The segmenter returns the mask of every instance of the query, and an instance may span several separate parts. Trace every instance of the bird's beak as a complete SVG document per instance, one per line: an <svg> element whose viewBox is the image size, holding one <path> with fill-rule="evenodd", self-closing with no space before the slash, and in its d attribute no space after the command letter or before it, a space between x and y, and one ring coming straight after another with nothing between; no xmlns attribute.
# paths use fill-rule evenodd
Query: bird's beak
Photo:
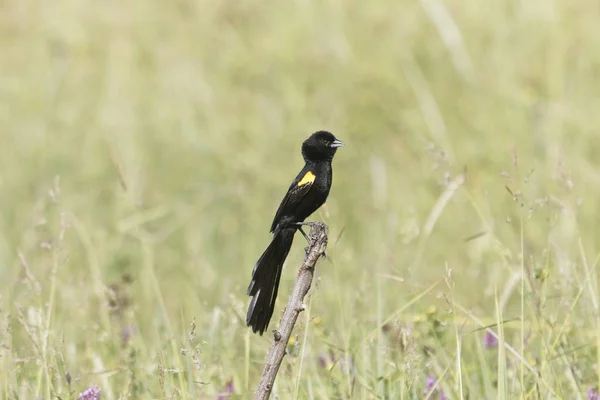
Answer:
<svg viewBox="0 0 600 400"><path fill-rule="evenodd" d="M336 148L344 146L344 143L338 140L334 140L330 145L331 148Z"/></svg>

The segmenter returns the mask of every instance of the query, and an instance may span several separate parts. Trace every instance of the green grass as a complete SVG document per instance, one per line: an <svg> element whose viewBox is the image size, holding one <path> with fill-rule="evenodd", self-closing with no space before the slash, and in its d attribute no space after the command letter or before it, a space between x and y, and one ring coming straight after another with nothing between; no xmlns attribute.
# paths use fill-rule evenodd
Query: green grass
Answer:
<svg viewBox="0 0 600 400"><path fill-rule="evenodd" d="M236 398L247 398L257 384L271 339L250 334L244 323L247 286L253 264L268 243L271 218L290 180L301 167L300 142L316 129L329 129L346 143L334 160L334 184L328 204L312 217L330 225L329 261L321 261L307 311L301 315L273 392L280 398L422 399L429 388L437 400L442 390L450 398L582 398L600 383L600 321L598 223L600 127L600 7L590 0L364 2L323 0L271 3L252 1L104 2L7 0L0 13L0 398L73 398L93 384L101 388L103 399L211 398L233 386ZM296 240L285 271L272 327L276 326L303 254L301 237ZM487 349L482 341L486 331L498 337L499 347Z"/></svg>

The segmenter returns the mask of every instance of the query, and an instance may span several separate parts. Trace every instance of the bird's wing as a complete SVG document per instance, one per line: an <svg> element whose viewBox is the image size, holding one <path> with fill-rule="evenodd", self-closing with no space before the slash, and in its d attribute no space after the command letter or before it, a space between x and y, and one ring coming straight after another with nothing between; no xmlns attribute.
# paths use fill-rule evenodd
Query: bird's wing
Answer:
<svg viewBox="0 0 600 400"><path fill-rule="evenodd" d="M304 196L308 193L313 186L316 176L311 170L303 170L296 178L290 186L277 211L271 227L271 232L274 232L283 217L294 213L294 210L301 201Z"/></svg>

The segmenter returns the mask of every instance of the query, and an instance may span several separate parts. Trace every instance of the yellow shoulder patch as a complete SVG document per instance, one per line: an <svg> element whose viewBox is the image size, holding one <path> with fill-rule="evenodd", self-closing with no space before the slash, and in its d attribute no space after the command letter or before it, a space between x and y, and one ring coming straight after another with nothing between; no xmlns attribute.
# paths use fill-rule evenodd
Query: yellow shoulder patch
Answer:
<svg viewBox="0 0 600 400"><path fill-rule="evenodd" d="M298 183L297 186L302 186L307 184L311 184L313 183L315 179L315 175L310 171L308 171L304 176Z"/></svg>

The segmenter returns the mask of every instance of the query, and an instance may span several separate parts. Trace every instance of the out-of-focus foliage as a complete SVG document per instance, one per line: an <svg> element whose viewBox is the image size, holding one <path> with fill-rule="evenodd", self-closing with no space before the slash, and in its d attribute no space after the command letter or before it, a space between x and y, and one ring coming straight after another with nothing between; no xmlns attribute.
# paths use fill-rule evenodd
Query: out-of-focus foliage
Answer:
<svg viewBox="0 0 600 400"><path fill-rule="evenodd" d="M428 390L437 397L501 398L521 394L534 398L572 398L598 386L597 344L600 340L597 252L600 135L600 10L596 2L559 0L501 1L295 1L287 2L179 0L170 2L61 0L54 2L7 0L0 11L0 382L3 398L70 398L100 388L103 398L209 398L250 393L257 382L270 338L251 335L245 327L246 289L254 262L268 243L271 218L289 183L301 167L300 144L313 130L328 129L346 143L334 160L334 184L328 204L312 217L330 225L329 259L320 262L308 309L301 318L274 391L282 398L423 398ZM288 260L272 325L274 329L303 254L304 241L299 235Z"/></svg>

